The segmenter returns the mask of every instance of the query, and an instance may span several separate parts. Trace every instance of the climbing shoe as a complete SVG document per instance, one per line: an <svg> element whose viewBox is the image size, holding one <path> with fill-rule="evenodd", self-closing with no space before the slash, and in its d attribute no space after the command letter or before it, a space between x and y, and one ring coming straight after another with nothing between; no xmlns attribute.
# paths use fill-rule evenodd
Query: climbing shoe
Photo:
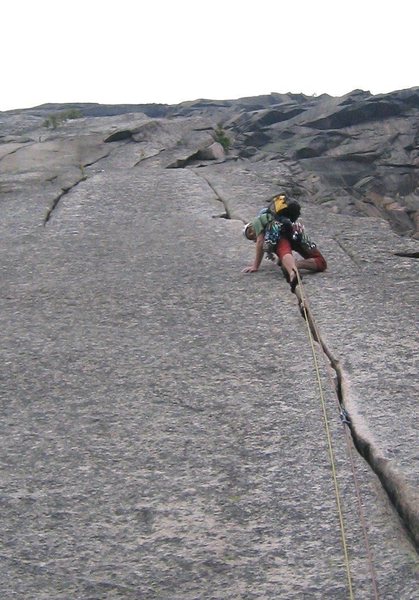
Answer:
<svg viewBox="0 0 419 600"><path fill-rule="evenodd" d="M284 277L289 285L290 285L291 291L293 294L295 291L296 286L297 288L298 283L298 279L297 274L295 270L293 270L291 278L290 277L287 271L284 267L281 267Z"/></svg>

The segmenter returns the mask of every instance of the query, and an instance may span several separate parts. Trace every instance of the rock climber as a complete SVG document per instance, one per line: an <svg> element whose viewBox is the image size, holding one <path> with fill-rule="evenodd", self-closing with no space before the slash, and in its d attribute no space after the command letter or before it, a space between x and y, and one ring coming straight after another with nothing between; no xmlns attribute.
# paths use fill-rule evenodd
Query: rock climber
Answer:
<svg viewBox="0 0 419 600"><path fill-rule="evenodd" d="M255 258L252 265L245 268L243 272L250 273L258 271L265 253L272 261L274 252L278 256L278 261L293 292L298 284L296 269L322 273L327 267L326 260L316 246L309 238L305 232L304 226L299 219L301 208L298 202L292 201L287 203L281 211L274 215L270 209L262 209L255 218L244 226L243 233L246 239L256 242ZM293 251L297 252L303 258L296 261L293 255Z"/></svg>

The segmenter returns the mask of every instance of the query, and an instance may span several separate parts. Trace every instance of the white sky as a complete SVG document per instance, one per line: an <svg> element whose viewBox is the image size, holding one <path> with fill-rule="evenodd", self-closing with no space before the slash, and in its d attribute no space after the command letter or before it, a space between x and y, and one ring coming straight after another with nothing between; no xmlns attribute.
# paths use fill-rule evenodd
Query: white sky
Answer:
<svg viewBox="0 0 419 600"><path fill-rule="evenodd" d="M419 2L413 0L219 0L74 0L65 3L58 0L3 0L0 6L1 31L0 38L1 73L0 110L24 108L48 102L149 103L174 103L201 98L228 99L266 94L273 92L342 95L355 89L368 90L374 94L419 86Z"/></svg>

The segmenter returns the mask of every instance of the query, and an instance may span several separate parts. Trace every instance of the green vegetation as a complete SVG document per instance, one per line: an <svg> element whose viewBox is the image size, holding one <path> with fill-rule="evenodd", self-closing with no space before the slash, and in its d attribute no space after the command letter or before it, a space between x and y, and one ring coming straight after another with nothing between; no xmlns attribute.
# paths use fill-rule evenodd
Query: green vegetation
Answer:
<svg viewBox="0 0 419 600"><path fill-rule="evenodd" d="M220 143L225 151L226 151L227 153L231 146L231 140L226 133L220 124L218 124L215 130L214 134L214 138L216 142Z"/></svg>
<svg viewBox="0 0 419 600"><path fill-rule="evenodd" d="M44 122L44 127L49 128L56 129L60 125L68 120L72 120L80 118L84 115L78 110L74 109L70 109L66 111L63 111L49 115Z"/></svg>

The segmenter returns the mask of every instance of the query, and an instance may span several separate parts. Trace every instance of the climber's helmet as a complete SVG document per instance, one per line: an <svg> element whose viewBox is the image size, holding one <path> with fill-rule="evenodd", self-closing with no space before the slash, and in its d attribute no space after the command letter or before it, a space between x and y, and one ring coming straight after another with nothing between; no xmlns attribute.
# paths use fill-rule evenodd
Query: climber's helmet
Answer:
<svg viewBox="0 0 419 600"><path fill-rule="evenodd" d="M255 232L253 226L251 222L250 222L246 224L243 229L243 234L246 239L254 241L256 237Z"/></svg>

